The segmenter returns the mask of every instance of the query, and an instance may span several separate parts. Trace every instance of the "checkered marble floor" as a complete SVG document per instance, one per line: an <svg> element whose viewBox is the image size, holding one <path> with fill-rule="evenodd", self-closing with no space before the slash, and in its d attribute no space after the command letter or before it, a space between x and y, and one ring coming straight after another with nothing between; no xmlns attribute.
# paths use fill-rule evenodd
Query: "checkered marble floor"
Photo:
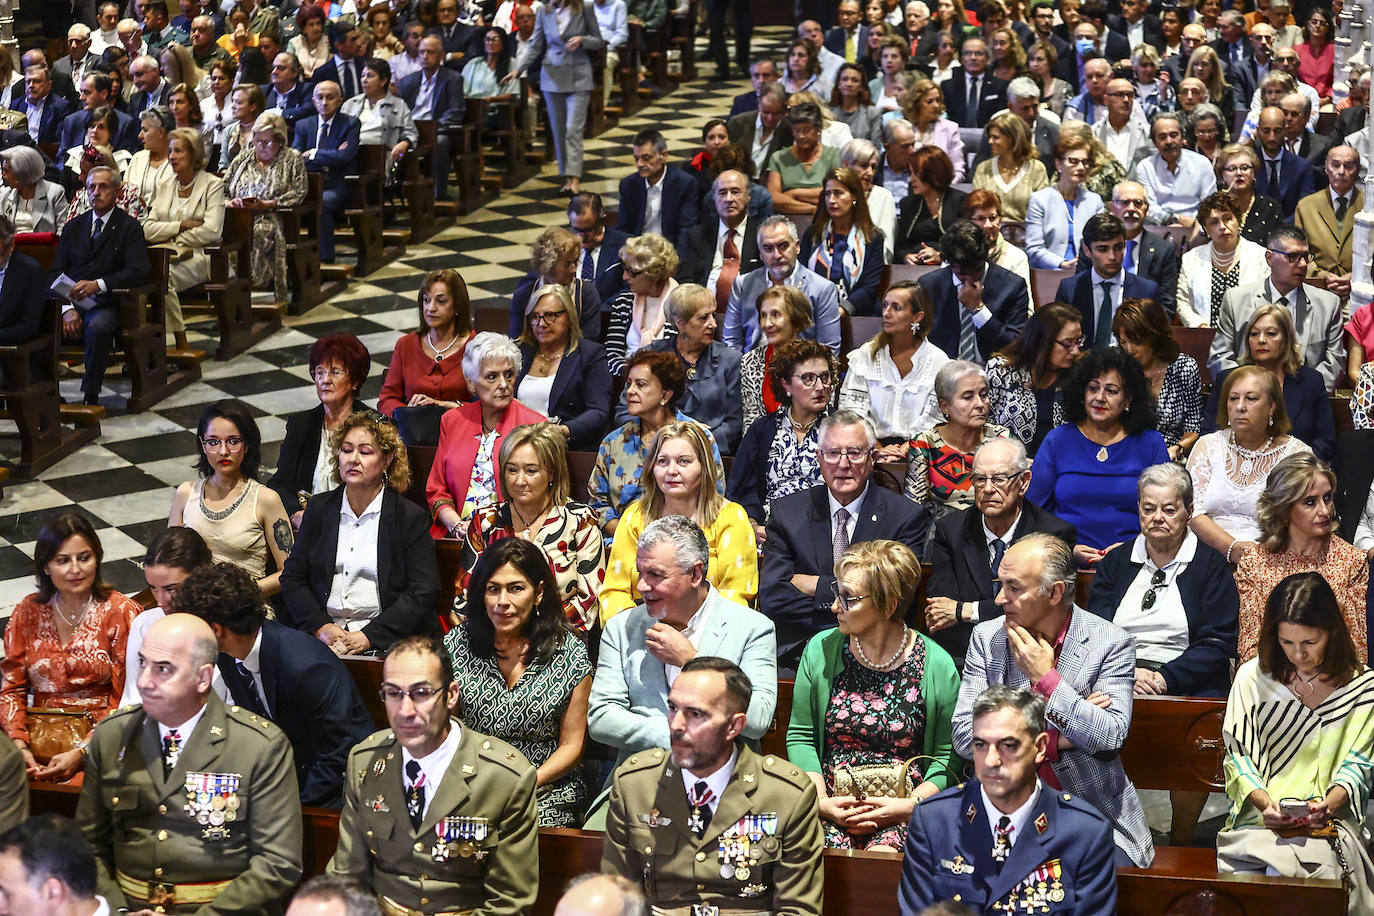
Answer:
<svg viewBox="0 0 1374 916"><path fill-rule="evenodd" d="M194 476L195 425L204 406L226 397L240 398L253 409L264 439L264 481L276 462L288 415L318 404L306 366L308 348L322 333L354 332L370 351L373 363L361 397L374 405L396 340L417 324L416 292L420 278L429 270L452 267L464 274L475 308L505 310L518 280L528 269L529 245L544 227L563 223L566 199L558 194L556 166L548 163L537 176L423 244L409 248L406 255L302 316L285 319L283 328L251 350L227 362L204 361L200 380L141 414L127 414L121 408L130 383L112 370L102 400L108 409L98 440L29 481L8 483L0 500L0 616L7 615L19 599L33 590L32 545L44 520L59 510L77 508L93 519L104 549L104 575L116 588L131 594L145 587L140 562L150 539L165 526L175 485ZM733 96L749 88L747 81L708 84L704 79L686 84L587 143L583 189L600 193L613 208L619 180L633 169L628 147L635 131L655 125L667 136L674 162L698 145L703 121L727 113ZM0 421L0 462L18 460L18 442L11 423ZM781 54L789 29L759 29L755 44ZM62 394L70 401L79 399L79 378L63 379ZM705 39L698 39L699 69L704 77L716 68L704 61ZM192 346L208 346L192 325Z"/></svg>

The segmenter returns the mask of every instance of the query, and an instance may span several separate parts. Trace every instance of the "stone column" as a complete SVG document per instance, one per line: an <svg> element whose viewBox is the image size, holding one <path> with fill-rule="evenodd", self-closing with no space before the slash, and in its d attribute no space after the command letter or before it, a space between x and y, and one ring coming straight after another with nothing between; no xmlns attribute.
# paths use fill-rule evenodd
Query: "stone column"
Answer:
<svg viewBox="0 0 1374 916"><path fill-rule="evenodd" d="M1369 139L1369 129L1372 125L1367 124L1365 141L1358 150L1365 172L1364 185L1364 204L1361 212L1357 214L1353 240L1352 281L1351 295L1348 307L1351 313L1374 300L1374 281L1371 277L1371 253L1374 249L1371 239L1374 234L1374 168L1370 168L1374 160L1374 146ZM1351 22L1351 36L1359 35L1362 46L1362 58L1367 65L1374 69L1374 46L1363 38L1368 32L1370 23L1367 8L1362 8L1360 18ZM1361 7L1374 6L1369 0L1361 0Z"/></svg>

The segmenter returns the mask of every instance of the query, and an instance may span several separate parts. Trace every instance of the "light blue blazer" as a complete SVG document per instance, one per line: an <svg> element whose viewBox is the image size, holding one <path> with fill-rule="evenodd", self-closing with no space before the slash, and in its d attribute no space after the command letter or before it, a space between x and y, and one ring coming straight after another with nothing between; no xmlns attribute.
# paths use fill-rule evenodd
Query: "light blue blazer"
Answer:
<svg viewBox="0 0 1374 916"><path fill-rule="evenodd" d="M1031 267L1058 270L1066 259L1071 230L1067 205L1057 187L1051 186L1032 193L1028 203L1025 234L1025 247ZM1105 210L1101 196L1080 185L1075 200L1075 210L1072 229L1075 252L1082 249L1082 229L1090 217Z"/></svg>
<svg viewBox="0 0 1374 916"><path fill-rule="evenodd" d="M736 276L729 296L722 334L723 341L741 353L746 353L764 340L758 324L757 299L770 285L765 266ZM829 347L836 356L840 356L841 334L840 304L835 283L822 277L798 262L786 284L799 288L812 303L813 324L798 336L817 341Z"/></svg>
<svg viewBox="0 0 1374 916"><path fill-rule="evenodd" d="M605 47L594 12L589 9L589 1L580 8L571 12L567 27L560 32L558 25L557 11L552 3L547 4L538 15L538 19L525 55L518 63L517 71L527 75L530 63L543 55L540 83L540 91L560 93L589 92L595 87L590 55ZM582 36L582 45L576 50L567 50L566 41L576 36Z"/></svg>
<svg viewBox="0 0 1374 916"><path fill-rule="evenodd" d="M602 632L598 662L589 700L589 731L592 738L617 750L617 766L632 753L653 748L669 748L670 742L667 712L668 689L664 664L645 648L645 634L655 622L642 604L614 616ZM743 736L757 741L773 723L777 689L777 656L774 622L763 614L724 598L712 585L707 601L710 611L705 630L698 639L698 655L723 657L738 664L754 686Z"/></svg>

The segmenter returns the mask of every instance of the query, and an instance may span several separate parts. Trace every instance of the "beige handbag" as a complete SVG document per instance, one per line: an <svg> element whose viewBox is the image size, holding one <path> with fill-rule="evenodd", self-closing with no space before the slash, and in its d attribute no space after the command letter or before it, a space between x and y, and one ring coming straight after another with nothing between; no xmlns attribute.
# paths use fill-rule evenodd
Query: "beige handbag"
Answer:
<svg viewBox="0 0 1374 916"><path fill-rule="evenodd" d="M31 708L26 711L30 736L28 746L35 760L41 764L49 763L53 757L76 748L78 742L84 741L95 725L93 719L88 712L66 710L55 708Z"/></svg>
<svg viewBox="0 0 1374 916"><path fill-rule="evenodd" d="M860 800L873 797L907 798L911 796L917 783L912 774L912 766L918 761L925 760L944 768L937 759L926 755L917 755L900 763L853 766L843 764L836 768L833 774L832 796L851 796ZM922 775L916 770L916 776Z"/></svg>

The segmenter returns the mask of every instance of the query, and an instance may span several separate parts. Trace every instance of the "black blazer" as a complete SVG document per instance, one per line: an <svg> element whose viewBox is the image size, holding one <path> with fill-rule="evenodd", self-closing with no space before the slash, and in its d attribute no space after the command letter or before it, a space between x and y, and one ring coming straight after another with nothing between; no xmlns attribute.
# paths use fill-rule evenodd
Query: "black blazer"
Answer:
<svg viewBox="0 0 1374 916"><path fill-rule="evenodd" d="M1167 45L1162 30L1162 24L1158 16L1148 12L1142 17L1143 33L1143 41L1162 53ZM1108 29L1125 40L1129 47L1129 24L1122 15L1110 14L1106 18L1105 23Z"/></svg>
<svg viewBox="0 0 1374 916"><path fill-rule="evenodd" d="M60 127L64 119L73 112L73 106L66 99L58 95L55 90L50 92L45 102L39 128L38 143L58 143ZM11 100L10 109L26 113L29 107L26 97L21 92Z"/></svg>
<svg viewBox="0 0 1374 916"><path fill-rule="evenodd" d="M755 109L731 116L727 121L727 133L731 143L743 147L746 152L751 152L755 138L756 123L758 116L757 105ZM791 145L793 141L790 126L784 118L780 120L773 133L766 151L765 165L774 153ZM766 182L766 172L760 171L753 176L753 181L760 184Z"/></svg>
<svg viewBox="0 0 1374 916"><path fill-rule="evenodd" d="M1173 241L1157 233L1143 231L1137 239L1135 275L1153 280L1158 287L1157 300L1172 319L1176 311L1177 279L1180 267L1180 259ZM1079 273L1092 269L1092 263L1084 247L1080 247L1077 268ZM1264 240L1250 239L1260 244L1267 244L1267 232ZM1256 206L1267 199L1255 197ZM1252 206L1251 217L1253 218L1256 209Z"/></svg>
<svg viewBox="0 0 1374 916"><path fill-rule="evenodd" d="M36 259L16 250L11 254L0 290L0 346L18 345L38 339L40 335L43 310L49 287L45 271ZM35 380L47 380L52 372L40 354L32 354L30 361L31 377ZM4 378L4 370L0 366L0 378Z"/></svg>
<svg viewBox="0 0 1374 916"><path fill-rule="evenodd" d="M413 635L440 636L440 629L435 607L439 584L435 547L429 533L431 522L428 512L391 487L385 487L380 516L377 551L381 613L362 629L374 648L384 651L397 641ZM335 571L340 517L345 488L341 486L312 498L303 517L295 547L283 566L281 581L286 613L282 622L312 635L331 620L325 608Z"/></svg>
<svg viewBox="0 0 1374 916"><path fill-rule="evenodd" d="M1318 457L1329 462L1333 454L1336 437L1333 412L1323 377L1313 367L1301 366L1296 375L1285 375L1283 389L1285 405L1292 427L1289 433L1309 446ZM1202 417L1201 430L1203 434L1216 431L1220 396L1226 377L1232 370L1228 369L1213 377L1211 392Z"/></svg>
<svg viewBox="0 0 1374 916"><path fill-rule="evenodd" d="M1282 188L1271 188L1269 169L1262 149L1256 142L1254 148L1261 161L1256 177L1255 194L1274 198L1279 204L1284 220L1289 221L1293 219L1298 201L1317 190L1315 170L1306 160L1284 148L1281 153L1279 164L1279 182Z"/></svg>
<svg viewBox="0 0 1374 916"><path fill-rule="evenodd" d="M847 34L841 26L836 25L826 31L823 40L824 47L843 57L845 53ZM867 54L869 28L866 24L860 23L856 37L856 57L861 59Z"/></svg>
<svg viewBox="0 0 1374 916"><path fill-rule="evenodd" d="M679 168L665 168L661 198L661 220L662 234L678 248L683 247L686 235L697 223L699 195L695 179ZM636 173L622 179L619 184L619 208L616 228L632 236L637 236L643 232L647 190L643 179Z"/></svg>
<svg viewBox="0 0 1374 916"><path fill-rule="evenodd" d="M314 471L319 455L320 433L324 420L324 407L319 403L313 408L290 415L287 419L285 436L280 450L276 471L266 484L280 496L289 516L294 515L299 506L298 493L303 490L310 493ZM351 413L368 409L368 405L356 398L352 402Z"/></svg>
<svg viewBox="0 0 1374 916"><path fill-rule="evenodd" d="M949 653L961 670L975 623L1000 617L1003 613L994 600L993 579L981 515L975 507L949 513L936 522L930 548L932 571L926 587L926 596L978 602L978 618L974 622L958 623L929 635ZM1016 526L1005 539L1009 542L1029 533L1048 533L1073 546L1076 542L1075 527L1026 499Z"/></svg>
<svg viewBox="0 0 1374 916"><path fill-rule="evenodd" d="M835 587L833 547L827 487L821 485L773 501L764 546L759 608L775 622L779 668L795 671L806 642L819 631L835 626L831 606ZM930 519L928 509L870 481L850 544L879 539L899 540L921 555ZM791 577L797 573L819 576L815 596L807 596L791 585Z"/></svg>
<svg viewBox="0 0 1374 916"><path fill-rule="evenodd" d="M462 78L451 70L446 68L440 68L436 75L435 96L433 107L434 120L447 124L459 124L463 121L466 103ZM397 86L397 91L410 109L414 109L425 73L421 70L407 75Z"/></svg>
<svg viewBox="0 0 1374 916"><path fill-rule="evenodd" d="M376 730L357 686L341 659L316 637L269 620L262 625L259 661L264 698L271 711L270 719L283 730L291 744L302 805L341 808L344 770L351 747ZM233 658L221 652L217 666L236 704L253 709L251 680L240 675Z"/></svg>
<svg viewBox="0 0 1374 916"><path fill-rule="evenodd" d="M1006 95L1007 83L987 70L981 75L978 112L967 112L968 94L967 72L961 67L956 67L942 86L946 109L946 116L961 127L978 128L985 126L991 117L1007 105Z"/></svg>
<svg viewBox="0 0 1374 916"><path fill-rule="evenodd" d="M758 111L758 94L751 89L734 97L728 117L733 117L739 114Z"/></svg>
<svg viewBox="0 0 1374 916"><path fill-rule="evenodd" d="M705 211L699 224L688 230L677 275L678 281L706 284L714 258L717 238L721 224L719 217L712 211ZM751 218L752 214L746 213L745 221L740 226L741 232L739 240L740 256L739 277L762 265L757 245L757 231L761 220Z"/></svg>
<svg viewBox="0 0 1374 916"><path fill-rule="evenodd" d="M941 211L938 218L932 217L923 197L914 193L907 195L898 205L894 259L896 263L902 263L906 254L917 252L924 244L940 251L942 233L960 218L965 193L952 187L943 192L941 203Z"/></svg>
<svg viewBox="0 0 1374 916"><path fill-rule="evenodd" d="M294 88L283 96L271 83L265 84L260 87L266 98L266 107L279 109L284 120L291 124L317 113L313 105L311 85L299 79Z"/></svg>
<svg viewBox="0 0 1374 916"><path fill-rule="evenodd" d="M116 304L112 290L133 287L147 282L151 272L143 230L138 221L116 206L105 215L106 223L99 237L93 244L91 234L95 210L88 210L67 224L59 240L49 284L64 272L74 280L104 280L109 292L98 294L94 297L99 307L112 307Z"/></svg>
<svg viewBox="0 0 1374 916"><path fill-rule="evenodd" d="M984 361L1018 337L1027 320L1029 312L1029 297L1024 279L1000 266L989 263L984 277L983 304L992 312L992 318L976 331L977 344ZM947 354L958 358L961 326L960 312L963 308L954 286L952 267L944 267L920 276L918 283L931 294L935 312L928 339Z"/></svg>
<svg viewBox="0 0 1374 916"><path fill-rule="evenodd" d="M1055 301L1071 304L1078 310L1082 318L1082 332L1086 347L1091 347L1095 338L1096 306L1090 271L1083 271L1061 281L1057 289ZM1131 298L1158 299L1159 287L1152 279L1147 279L1140 275L1126 273L1123 282L1123 300Z"/></svg>
<svg viewBox="0 0 1374 916"><path fill-rule="evenodd" d="M571 430L567 449L575 451L596 451L607 430L610 421L613 385L604 348L597 342L584 338L573 351L564 355L555 374L549 398L549 414ZM528 373L534 358L534 347L521 343L522 363L516 390Z"/></svg>
<svg viewBox="0 0 1374 916"><path fill-rule="evenodd" d="M64 153L69 149L83 143L90 118L90 112L80 108L63 119L59 128L59 153ZM112 140L113 147L133 153L143 148L137 136L139 129L138 123L126 113L116 108L114 112L117 122L117 134Z"/></svg>
<svg viewBox="0 0 1374 916"><path fill-rule="evenodd" d="M1220 552L1199 541L1193 559L1176 580L1188 625L1189 647L1159 670L1166 680L1169 695L1225 697L1229 690L1229 662L1237 653L1239 597L1230 566ZM1098 564L1091 588L1088 610L1109 621L1113 620L1119 605L1144 564L1131 562L1133 542L1129 541L1106 554Z"/></svg>
<svg viewBox="0 0 1374 916"><path fill-rule="evenodd" d="M1305 131L1299 145L1297 154L1307 161L1313 170L1315 187L1317 191L1324 190L1328 187L1329 181L1325 171L1325 162L1327 154L1336 144L1334 136L1317 134L1311 131Z"/></svg>
<svg viewBox="0 0 1374 916"><path fill-rule="evenodd" d="M864 261L860 266L859 276L853 288L846 287L849 314L864 316L875 316L881 313L880 291L885 266L884 259L884 236L879 230L872 240L866 244ZM815 271L810 262L817 245L809 230L802 235L799 262Z"/></svg>
<svg viewBox="0 0 1374 916"><path fill-rule="evenodd" d="M589 281L577 279L573 291L579 312L581 330L584 339L598 340L601 336L602 324L602 300L595 285ZM513 295L511 307L508 336L516 340L522 335L526 309L537 278L534 274L530 273L520 280Z"/></svg>
<svg viewBox="0 0 1374 916"><path fill-rule="evenodd" d="M624 279L624 270L620 257L620 250L629 239L629 235L617 229L609 228L604 231L600 255L596 265L594 283L601 303L609 303L622 291L627 288ZM581 259L583 255L579 254L577 276L581 277Z"/></svg>

